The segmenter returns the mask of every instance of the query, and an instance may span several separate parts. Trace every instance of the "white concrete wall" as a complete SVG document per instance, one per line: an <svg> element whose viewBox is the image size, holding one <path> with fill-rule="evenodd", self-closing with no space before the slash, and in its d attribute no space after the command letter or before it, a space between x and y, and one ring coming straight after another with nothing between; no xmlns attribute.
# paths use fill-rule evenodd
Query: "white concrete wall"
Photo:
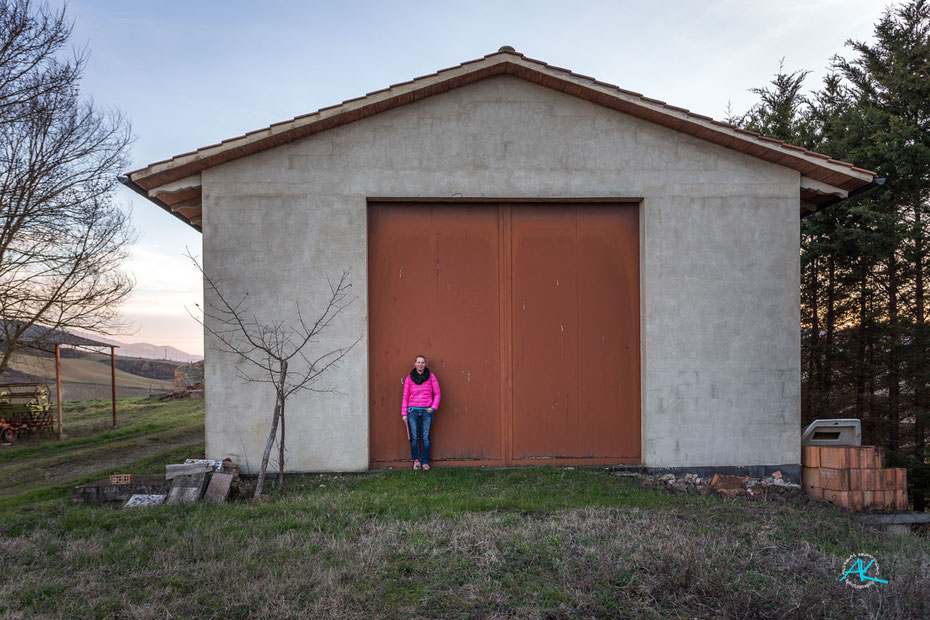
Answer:
<svg viewBox="0 0 930 620"><path fill-rule="evenodd" d="M324 277L350 267L357 301L328 334L330 347L366 336L331 380L342 394L299 394L288 403L288 471L363 470L368 467L367 256L367 197L642 197L643 462L650 466L798 464L799 460L799 173L507 76L500 76L204 171L204 267L232 294L248 291L254 311L262 317L292 317L296 300L307 313L326 295ZM273 406L272 390L258 384L243 384L233 371L235 357L217 351L215 339L207 337L207 457L233 456L250 471L257 470Z"/></svg>

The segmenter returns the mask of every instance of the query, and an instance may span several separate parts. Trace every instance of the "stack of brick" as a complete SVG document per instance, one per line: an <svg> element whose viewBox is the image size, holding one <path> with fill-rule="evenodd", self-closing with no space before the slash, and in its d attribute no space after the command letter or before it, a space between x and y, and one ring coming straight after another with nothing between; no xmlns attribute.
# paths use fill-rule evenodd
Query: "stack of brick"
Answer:
<svg viewBox="0 0 930 620"><path fill-rule="evenodd" d="M906 477L906 468L884 468L884 450L873 446L842 447L836 446L802 446L802 486L807 494L855 511L870 510L907 510L908 505Z"/></svg>

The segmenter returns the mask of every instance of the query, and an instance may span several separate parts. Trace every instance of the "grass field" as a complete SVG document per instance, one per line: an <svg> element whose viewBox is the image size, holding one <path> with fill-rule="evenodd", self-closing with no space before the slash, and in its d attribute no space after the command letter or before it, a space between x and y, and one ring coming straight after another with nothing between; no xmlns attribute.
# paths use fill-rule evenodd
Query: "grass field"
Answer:
<svg viewBox="0 0 930 620"><path fill-rule="evenodd" d="M100 356L94 358L62 358L61 363L63 381L72 383L95 384L109 386L111 381L111 371L108 357ZM10 368L26 374L44 378L54 385L55 377L55 357L17 354L11 358ZM116 382L119 387L145 389L155 391L164 391L173 389L173 381L158 380L129 373L116 369ZM62 391L67 397L66 390Z"/></svg>
<svg viewBox="0 0 930 620"><path fill-rule="evenodd" d="M354 475L312 475L290 478L284 492L273 491L269 501L128 510L70 505L70 482L40 483L0 499L0 615L12 617L390 617L741 617L930 618L930 543L925 538L887 535L864 527L842 510L816 504L737 501L695 496L673 496L641 487L604 469L543 469L395 471ZM72 415L85 414L86 425L70 445L51 443L0 450L0 466L42 462L84 453L107 463L110 447L202 423L202 402L180 401L154 404L132 400L132 421L116 431L94 431L106 409L92 406ZM888 583L857 591L838 581L847 555L860 552L874 555ZM142 474L164 471L164 464L202 453L202 445L190 443L119 464L118 470ZM157 422L163 414L172 424Z"/></svg>

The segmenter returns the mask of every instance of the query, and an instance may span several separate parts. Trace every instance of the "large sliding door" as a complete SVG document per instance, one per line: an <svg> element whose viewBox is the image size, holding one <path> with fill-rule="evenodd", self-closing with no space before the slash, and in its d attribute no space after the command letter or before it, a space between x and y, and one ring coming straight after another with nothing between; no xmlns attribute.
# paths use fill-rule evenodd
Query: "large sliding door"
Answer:
<svg viewBox="0 0 930 620"><path fill-rule="evenodd" d="M400 416L402 381L417 354L426 354L441 383L444 397L433 428L433 459L438 462L493 465L556 462L603 463L640 461L640 414L638 206L631 204L413 204L377 203L369 208L370 442L372 467L404 464L410 454Z"/></svg>

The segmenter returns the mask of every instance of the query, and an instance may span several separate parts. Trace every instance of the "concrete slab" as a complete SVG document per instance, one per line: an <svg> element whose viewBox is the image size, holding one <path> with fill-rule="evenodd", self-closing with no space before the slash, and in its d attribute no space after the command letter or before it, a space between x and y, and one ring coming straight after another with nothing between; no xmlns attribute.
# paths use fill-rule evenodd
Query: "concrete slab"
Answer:
<svg viewBox="0 0 930 620"><path fill-rule="evenodd" d="M110 484L108 479L98 481L74 487L72 502L78 503L89 503L98 504L117 501L124 502L134 495L150 495L167 494L172 484L159 474L155 476L136 476L131 484L116 485Z"/></svg>
<svg viewBox="0 0 930 620"><path fill-rule="evenodd" d="M232 474L218 473L214 473L211 477L206 493L204 497L205 501L213 503L221 503L225 502L229 494L232 482L234 477Z"/></svg>
<svg viewBox="0 0 930 620"><path fill-rule="evenodd" d="M165 479L172 480L180 476L187 476L195 474L199 474L213 471L214 467L210 464L202 462L197 463L173 464L166 465L166 472Z"/></svg>
<svg viewBox="0 0 930 620"><path fill-rule="evenodd" d="M208 481L206 472L187 476L179 476L174 479L166 501L167 504L192 504L198 502L202 497Z"/></svg>
<svg viewBox="0 0 930 620"><path fill-rule="evenodd" d="M164 504L167 496L159 494L155 495L151 494L134 494L127 502L123 508L142 507L146 507Z"/></svg>

